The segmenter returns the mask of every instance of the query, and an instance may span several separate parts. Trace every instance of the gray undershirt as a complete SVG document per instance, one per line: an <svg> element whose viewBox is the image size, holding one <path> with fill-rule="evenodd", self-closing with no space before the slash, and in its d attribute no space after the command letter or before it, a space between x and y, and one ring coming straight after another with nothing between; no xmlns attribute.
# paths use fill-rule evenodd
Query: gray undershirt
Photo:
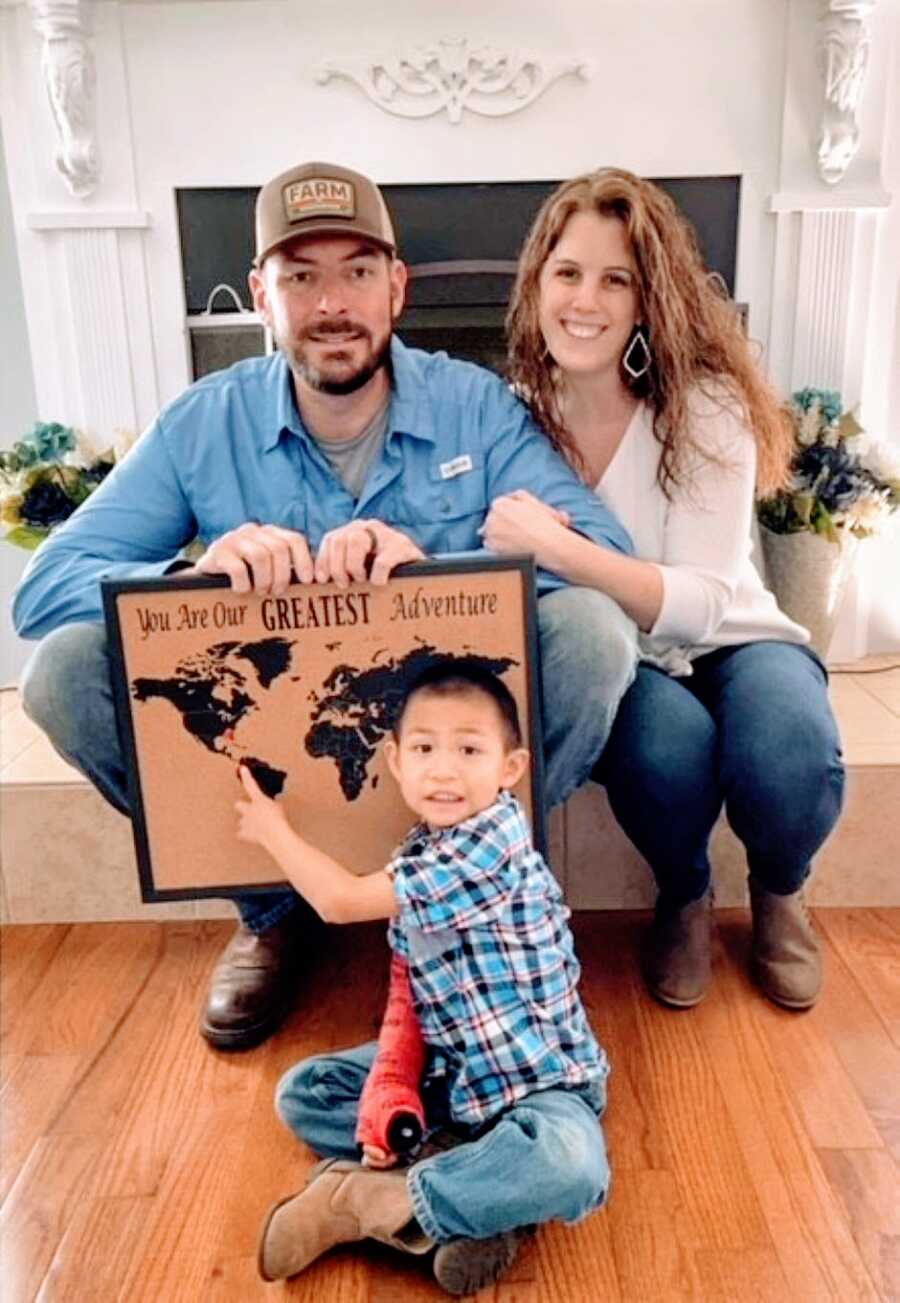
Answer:
<svg viewBox="0 0 900 1303"><path fill-rule="evenodd" d="M370 468L382 449L387 431L390 404L389 397L362 432L353 439L345 441L326 440L318 436L307 426L308 432L344 486L357 502L360 496Z"/></svg>

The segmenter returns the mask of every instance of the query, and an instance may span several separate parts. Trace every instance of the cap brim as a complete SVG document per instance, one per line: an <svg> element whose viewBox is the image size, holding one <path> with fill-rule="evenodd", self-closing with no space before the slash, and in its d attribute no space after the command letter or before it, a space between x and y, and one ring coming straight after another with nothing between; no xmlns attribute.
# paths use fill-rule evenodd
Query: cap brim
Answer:
<svg viewBox="0 0 900 1303"><path fill-rule="evenodd" d="M267 257L280 248L300 240L326 235L335 235L358 239L376 246L393 257L396 256L396 245L369 232L356 229L346 221L326 221L305 223L302 228L286 234L266 247L262 252L257 253L254 262L254 267L259 268Z"/></svg>

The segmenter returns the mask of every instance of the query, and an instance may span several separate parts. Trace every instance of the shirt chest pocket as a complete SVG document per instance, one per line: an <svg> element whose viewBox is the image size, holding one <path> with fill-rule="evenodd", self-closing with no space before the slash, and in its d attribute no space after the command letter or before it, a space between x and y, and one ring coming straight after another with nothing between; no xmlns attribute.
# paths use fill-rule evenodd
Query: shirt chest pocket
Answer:
<svg viewBox="0 0 900 1303"><path fill-rule="evenodd" d="M198 524L198 535L207 546L215 540L249 522L264 525L276 525L307 536L309 527L307 504L298 497L292 500L266 504L254 503L255 513L251 513L248 506L248 515L236 510L229 518L220 511L207 512Z"/></svg>
<svg viewBox="0 0 900 1303"><path fill-rule="evenodd" d="M483 459L468 456L459 460L461 467L455 470L452 462L430 468L426 476L418 480L408 473L397 486L390 523L394 523L411 534L426 553L469 550L482 546L477 530L483 523L488 507Z"/></svg>

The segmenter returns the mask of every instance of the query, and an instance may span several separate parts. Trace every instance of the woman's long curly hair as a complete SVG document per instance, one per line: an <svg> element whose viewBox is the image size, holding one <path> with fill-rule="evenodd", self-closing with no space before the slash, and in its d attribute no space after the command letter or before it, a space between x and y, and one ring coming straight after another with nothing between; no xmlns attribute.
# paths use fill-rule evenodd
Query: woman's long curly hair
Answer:
<svg viewBox="0 0 900 1303"><path fill-rule="evenodd" d="M653 428L661 449L658 480L667 497L685 482L688 454L701 448L691 432L690 394L699 389L717 402L736 405L755 436L757 447L757 491L768 495L785 484L792 445L792 429L784 406L754 360L740 317L718 279L704 268L693 230L669 196L656 185L621 169L602 169L564 183L543 203L524 245L507 317L508 376L556 447L579 469L584 464L560 414L559 372L549 354L539 324L540 275L545 262L557 244L570 217L580 211L618 218L623 223L639 273L640 316L649 336L653 364L637 382L622 369L622 379L638 397L646 398L654 411Z"/></svg>

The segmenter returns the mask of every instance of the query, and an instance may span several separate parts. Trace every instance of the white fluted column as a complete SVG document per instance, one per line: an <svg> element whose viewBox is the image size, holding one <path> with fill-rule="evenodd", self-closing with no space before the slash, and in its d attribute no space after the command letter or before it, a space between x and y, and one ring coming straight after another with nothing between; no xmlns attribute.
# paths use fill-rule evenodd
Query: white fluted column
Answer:
<svg viewBox="0 0 900 1303"><path fill-rule="evenodd" d="M64 212L29 214L28 225L45 246L44 259L56 294L56 351L63 369L56 382L66 397L65 418L108 438L116 429L139 430L158 408L151 325L141 244L149 219L144 213L94 213L83 216Z"/></svg>
<svg viewBox="0 0 900 1303"><path fill-rule="evenodd" d="M814 386L839 390L850 402L858 400L862 387L866 353L866 323L876 251L879 206L844 208L803 207L800 197L773 198L772 206L778 215L775 278L770 343L771 371L783 390Z"/></svg>
<svg viewBox="0 0 900 1303"><path fill-rule="evenodd" d="M121 423L133 429L137 422L120 261L118 255L118 233L114 230L81 230L65 233L63 254L69 280L73 327L79 372L83 379L83 399L85 408L92 411L101 428L112 430Z"/></svg>
<svg viewBox="0 0 900 1303"><path fill-rule="evenodd" d="M846 355L846 332L851 284L854 225L854 215L845 210L801 213L800 258L797 280L796 336L793 363L792 388L801 384L805 377L817 377L829 387L842 388L838 382Z"/></svg>

